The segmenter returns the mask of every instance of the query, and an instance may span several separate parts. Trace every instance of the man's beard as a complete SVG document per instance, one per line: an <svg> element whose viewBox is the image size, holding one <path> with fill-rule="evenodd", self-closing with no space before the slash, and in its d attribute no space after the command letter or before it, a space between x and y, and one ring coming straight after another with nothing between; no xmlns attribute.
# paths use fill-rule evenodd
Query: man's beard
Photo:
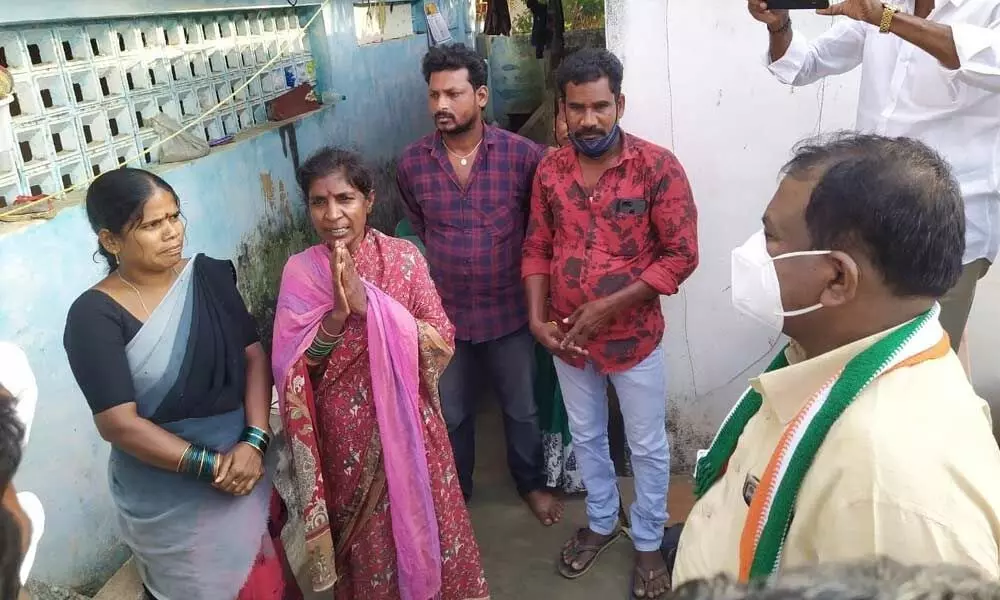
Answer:
<svg viewBox="0 0 1000 600"><path fill-rule="evenodd" d="M476 117L472 117L463 123L457 121L456 118L454 127L450 129L439 129L443 134L449 136L455 136L463 134L473 129L476 121Z"/></svg>

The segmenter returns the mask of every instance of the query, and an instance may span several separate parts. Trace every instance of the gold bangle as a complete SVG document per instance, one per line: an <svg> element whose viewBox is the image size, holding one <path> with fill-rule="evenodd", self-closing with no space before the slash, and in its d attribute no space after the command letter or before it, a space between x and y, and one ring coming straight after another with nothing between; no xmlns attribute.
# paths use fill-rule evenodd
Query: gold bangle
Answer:
<svg viewBox="0 0 1000 600"><path fill-rule="evenodd" d="M249 446L258 452L262 457L265 455L263 451L259 448L253 444L245 440L243 441L238 442Z"/></svg>
<svg viewBox="0 0 1000 600"><path fill-rule="evenodd" d="M320 331L323 335L327 337L330 342L336 342L341 340L345 336L346 329L337 335L332 334L326 330L324 325L322 321L320 323Z"/></svg>
<svg viewBox="0 0 1000 600"><path fill-rule="evenodd" d="M890 32L891 27L895 14L899 12L900 8L889 4L884 4L882 17L879 29L880 33L886 34Z"/></svg>
<svg viewBox="0 0 1000 600"><path fill-rule="evenodd" d="M183 465L186 458L193 447L190 443L182 454L178 462L175 472L180 473Z"/></svg>

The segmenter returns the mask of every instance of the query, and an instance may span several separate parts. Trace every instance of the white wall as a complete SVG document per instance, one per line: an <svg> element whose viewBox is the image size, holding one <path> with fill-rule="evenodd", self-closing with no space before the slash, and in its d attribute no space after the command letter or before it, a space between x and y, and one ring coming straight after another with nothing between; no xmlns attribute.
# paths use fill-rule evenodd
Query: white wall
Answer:
<svg viewBox="0 0 1000 600"><path fill-rule="evenodd" d="M990 403L994 421L994 435L1000 439L997 425L1000 420L1000 369L998 369L998 357L1000 357L1000 330L997 326L1000 321L1000 266L994 266L990 273L979 285L969 325L968 342L971 354L973 382L978 394Z"/></svg>
<svg viewBox="0 0 1000 600"><path fill-rule="evenodd" d="M695 450L706 445L722 418L746 387L749 379L763 369L779 343L775 336L734 312L730 303L730 251L758 228L761 215L776 186L778 172L796 141L822 131L850 128L854 125L859 73L850 73L809 87L792 89L777 82L762 65L768 39L763 25L750 18L744 0L606 0L608 45L625 64L626 113L622 124L627 130L672 149L687 169L699 210L701 265L678 296L666 299L670 429L674 437L675 468L690 468ZM1000 345L994 324L1000 320L1000 273L994 272L981 286L971 323L974 380L981 395L1000 402L1000 374L994 366ZM792 15L797 28L812 38L831 25L833 20L801 10Z"/></svg>
<svg viewBox="0 0 1000 600"><path fill-rule="evenodd" d="M627 130L672 149L686 168L699 210L701 265L678 296L666 299L670 429L674 437L675 467L685 469L691 466L695 449L704 446L723 417L747 385L747 379L763 367L778 343L774 335L736 314L730 303L730 251L759 227L759 219L774 190L778 171L796 140L823 131L852 125L856 108L857 76L845 76L809 88L792 89L777 83L761 63L768 39L763 25L751 20L744 1L707 2L701 0L607 0L607 44L625 63L626 114L622 123ZM797 26L812 36L830 25L830 19L802 13L794 15Z"/></svg>

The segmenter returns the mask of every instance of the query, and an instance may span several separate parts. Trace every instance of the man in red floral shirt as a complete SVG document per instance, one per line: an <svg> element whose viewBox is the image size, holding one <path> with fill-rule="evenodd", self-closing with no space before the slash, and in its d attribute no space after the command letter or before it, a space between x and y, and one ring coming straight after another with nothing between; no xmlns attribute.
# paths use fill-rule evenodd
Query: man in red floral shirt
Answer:
<svg viewBox="0 0 1000 600"><path fill-rule="evenodd" d="M669 447L665 428L666 408L665 364L661 342L666 327L658 296L674 294L698 263L696 211L687 178L677 159L667 150L621 131L618 123L626 104L621 91L623 68L617 57L605 50L585 49L567 57L556 73L571 144L542 158L534 178L528 231L523 250L522 273L527 289L531 332L554 356L576 454L586 487L589 525L565 544L558 569L566 577L575 579L587 571L602 551L618 537L619 497L608 445L606 383L610 378L619 396L635 477L636 501L631 508L631 535L637 551L632 594L639 598L660 598L669 588L669 577L659 551L666 519L666 495L669 479Z"/></svg>

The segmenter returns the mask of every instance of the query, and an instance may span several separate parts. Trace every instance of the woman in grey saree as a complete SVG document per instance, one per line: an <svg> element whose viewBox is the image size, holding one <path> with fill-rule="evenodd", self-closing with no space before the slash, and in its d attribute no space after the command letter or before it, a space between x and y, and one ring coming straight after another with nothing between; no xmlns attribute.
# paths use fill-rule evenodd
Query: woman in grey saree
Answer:
<svg viewBox="0 0 1000 600"><path fill-rule="evenodd" d="M108 477L123 539L131 549L148 595L158 600L277 600L297 596L293 580L287 596L279 517L269 525L269 514L281 512L271 484L275 452L268 452L271 385L269 363L258 339L255 325L236 289L233 264L199 255L189 260L182 259L183 231L178 199L168 184L149 172L122 168L98 178L87 193L87 213L100 242L99 252L108 259L110 275L75 300L67 319L64 343L73 373L92 410L100 434L112 444Z"/></svg>

